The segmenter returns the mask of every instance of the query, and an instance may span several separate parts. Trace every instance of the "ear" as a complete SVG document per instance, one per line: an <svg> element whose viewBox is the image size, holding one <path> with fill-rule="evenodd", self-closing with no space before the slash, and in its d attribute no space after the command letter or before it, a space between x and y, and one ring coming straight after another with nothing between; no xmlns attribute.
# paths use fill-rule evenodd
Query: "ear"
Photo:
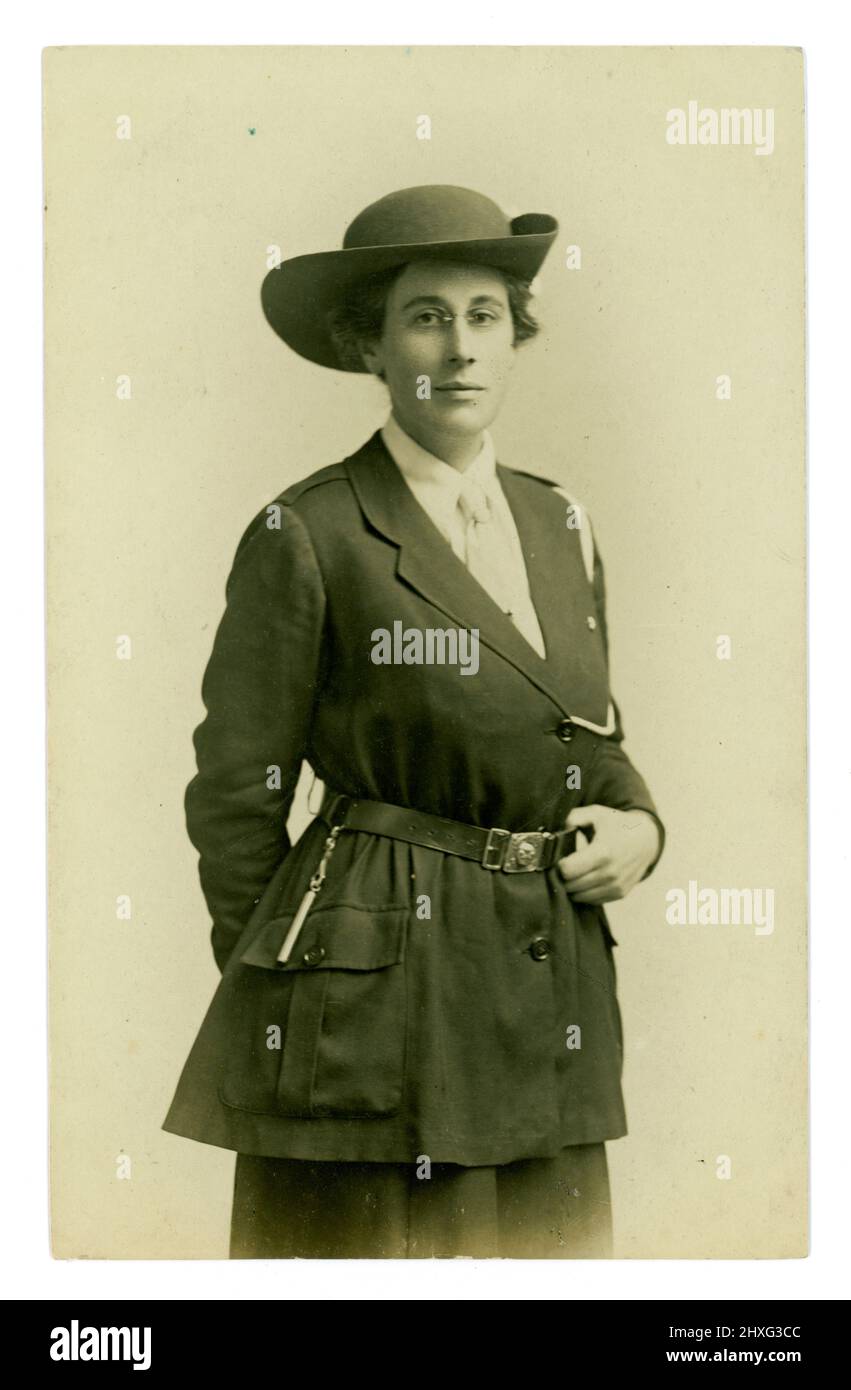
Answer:
<svg viewBox="0 0 851 1390"><path fill-rule="evenodd" d="M363 361L370 372L376 375L383 375L383 355L376 340L358 339L357 346Z"/></svg>

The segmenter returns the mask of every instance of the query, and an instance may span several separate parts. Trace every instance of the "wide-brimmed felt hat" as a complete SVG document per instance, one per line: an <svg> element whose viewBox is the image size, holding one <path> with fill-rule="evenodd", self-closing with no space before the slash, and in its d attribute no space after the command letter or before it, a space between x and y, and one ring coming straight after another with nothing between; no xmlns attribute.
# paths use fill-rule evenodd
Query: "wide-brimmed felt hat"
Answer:
<svg viewBox="0 0 851 1390"><path fill-rule="evenodd" d="M557 219L547 214L528 213L509 219L491 199L470 189L448 185L424 185L392 192L364 209L347 227L341 249L293 257L270 271L262 283L261 298L265 315L275 332L300 355L321 365L342 370L367 372L367 367L344 364L335 347L329 318L349 289L363 277L416 260L429 259L475 263L505 271L531 283L558 233Z"/></svg>

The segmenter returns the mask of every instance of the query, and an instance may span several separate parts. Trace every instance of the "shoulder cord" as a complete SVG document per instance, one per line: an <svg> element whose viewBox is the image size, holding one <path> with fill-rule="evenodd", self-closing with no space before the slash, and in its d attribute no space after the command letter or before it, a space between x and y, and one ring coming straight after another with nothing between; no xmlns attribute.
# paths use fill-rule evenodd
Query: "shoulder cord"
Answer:
<svg viewBox="0 0 851 1390"><path fill-rule="evenodd" d="M578 500L559 485L553 485L556 492L565 499L577 515L579 536L584 566L589 583L593 584L594 574L594 542L590 519L585 508Z"/></svg>

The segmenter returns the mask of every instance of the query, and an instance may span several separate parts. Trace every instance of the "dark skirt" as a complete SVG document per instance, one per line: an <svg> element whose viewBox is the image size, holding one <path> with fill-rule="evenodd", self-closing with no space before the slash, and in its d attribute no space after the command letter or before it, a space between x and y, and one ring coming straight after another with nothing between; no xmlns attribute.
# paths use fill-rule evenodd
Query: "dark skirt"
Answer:
<svg viewBox="0 0 851 1390"><path fill-rule="evenodd" d="M608 1170L604 1143L565 1147L555 1158L531 1158L496 1166L470 1167L447 1164L428 1164L312 1161L237 1154L231 1226L230 1258L428 1258L433 1257L612 1258L612 1224Z"/></svg>

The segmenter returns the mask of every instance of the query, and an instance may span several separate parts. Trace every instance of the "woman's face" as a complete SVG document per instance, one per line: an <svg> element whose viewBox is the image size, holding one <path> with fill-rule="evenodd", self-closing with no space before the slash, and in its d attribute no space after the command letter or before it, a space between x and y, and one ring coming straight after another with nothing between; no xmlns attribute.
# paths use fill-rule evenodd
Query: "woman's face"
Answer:
<svg viewBox="0 0 851 1390"><path fill-rule="evenodd" d="M383 371L397 421L416 438L439 441L443 437L474 436L493 421L503 400L514 359L514 329L506 285L500 273L478 265L421 261L409 264L391 286L386 305L382 336L377 342L362 345L363 357L372 372Z"/></svg>

